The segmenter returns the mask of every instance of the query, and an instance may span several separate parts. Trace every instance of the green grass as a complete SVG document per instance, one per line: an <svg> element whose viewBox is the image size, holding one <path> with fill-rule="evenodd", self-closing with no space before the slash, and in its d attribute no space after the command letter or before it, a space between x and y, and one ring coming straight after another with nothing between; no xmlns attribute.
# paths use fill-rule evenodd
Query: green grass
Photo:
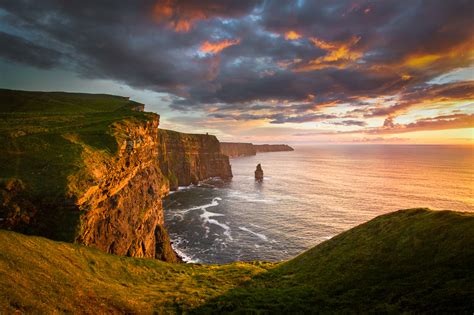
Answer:
<svg viewBox="0 0 474 315"><path fill-rule="evenodd" d="M0 230L0 312L10 313L18 309L26 313L79 312L97 313L102 312L117 312L150 313L154 311L175 313L201 305L211 298L222 294L228 290L239 285L273 265L264 263L237 263L219 266L207 266L165 263L158 260L132 258L110 255L91 248L65 243L56 242L39 237L29 236Z"/></svg>
<svg viewBox="0 0 474 315"><path fill-rule="evenodd" d="M0 230L0 310L48 313L55 311L66 312L86 312L179 313L183 312L200 313L289 313L464 313L471 314L474 308L474 214L468 213L411 209L384 215L341 234L288 261L279 264L263 263L237 263L219 266L214 265L170 264L154 260L120 257L106 254L93 249Z"/></svg>
<svg viewBox="0 0 474 315"><path fill-rule="evenodd" d="M131 101L125 97L102 94L70 93L64 92L35 92L0 89L0 111L10 113L53 113L64 114L91 113L112 112L125 109L129 110L133 107L141 104Z"/></svg>

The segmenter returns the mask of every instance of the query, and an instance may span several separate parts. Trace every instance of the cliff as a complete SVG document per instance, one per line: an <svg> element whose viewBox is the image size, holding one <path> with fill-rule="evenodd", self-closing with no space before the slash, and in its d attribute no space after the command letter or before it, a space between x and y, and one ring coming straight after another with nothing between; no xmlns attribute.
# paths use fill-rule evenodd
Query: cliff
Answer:
<svg viewBox="0 0 474 315"><path fill-rule="evenodd" d="M289 151L293 151L295 150L291 147L285 144L269 144L255 145L256 144L253 145L257 153L262 152L274 152Z"/></svg>
<svg viewBox="0 0 474 315"><path fill-rule="evenodd" d="M257 145L250 143L223 142L221 142L221 153L230 157L250 156L255 155L258 153L267 152L294 151L293 148L285 144L277 144L275 145L271 144L267 144Z"/></svg>
<svg viewBox="0 0 474 315"><path fill-rule="evenodd" d="M52 239L78 243L97 248L105 252L126 256L157 258L168 261L176 261L165 229L161 198L178 185L184 185L214 176L229 178L231 174L228 158L219 153L219 143L215 137L203 135L189 135L159 130L159 115L142 112L143 106L126 98L107 95L27 92L0 90L0 140L3 144L0 156L0 227L24 233L45 236Z"/></svg>
<svg viewBox="0 0 474 315"><path fill-rule="evenodd" d="M219 177L223 179L228 179L232 177L232 173L228 157L220 152L220 144L216 137L211 135L191 134L184 134L169 130L160 129L158 133L159 139L159 143L158 158L160 167L163 173L169 180L171 189L175 189L179 186L186 186L192 184L197 184L200 180L213 177Z"/></svg>
<svg viewBox="0 0 474 315"><path fill-rule="evenodd" d="M256 151L252 143L239 143L225 142L221 142L220 145L220 149L221 153L230 157L249 156L256 155Z"/></svg>
<svg viewBox="0 0 474 315"><path fill-rule="evenodd" d="M361 313L470 314L474 306L474 292L472 286L474 279L474 214L413 208L381 216L332 238L289 261L277 264L260 262L238 262L226 265L173 264L147 259L123 258L80 246L56 242L39 237L27 236L8 231L0 231L0 313L122 313L126 314L239 313L296 313L300 314L331 313Z"/></svg>

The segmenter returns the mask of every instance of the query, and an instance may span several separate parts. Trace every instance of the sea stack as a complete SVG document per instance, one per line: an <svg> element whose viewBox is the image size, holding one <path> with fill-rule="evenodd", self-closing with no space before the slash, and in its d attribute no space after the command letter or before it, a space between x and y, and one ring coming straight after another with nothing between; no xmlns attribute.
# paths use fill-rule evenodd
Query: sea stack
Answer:
<svg viewBox="0 0 474 315"><path fill-rule="evenodd" d="M260 181L264 180L263 179L263 171L260 163L259 163L256 168L255 173L255 180Z"/></svg>

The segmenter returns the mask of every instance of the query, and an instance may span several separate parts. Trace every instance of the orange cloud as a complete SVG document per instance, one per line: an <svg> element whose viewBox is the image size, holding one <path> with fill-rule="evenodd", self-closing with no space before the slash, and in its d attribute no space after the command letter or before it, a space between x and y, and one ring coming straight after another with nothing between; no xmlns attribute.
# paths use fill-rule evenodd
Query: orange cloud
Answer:
<svg viewBox="0 0 474 315"><path fill-rule="evenodd" d="M310 38L309 40L317 47L327 51L327 54L312 60L296 68L295 71L300 72L311 71L331 67L343 68L347 66L352 62L360 58L364 54L353 47L360 41L360 37L353 36L349 41L340 43L340 42L329 43L317 38Z"/></svg>
<svg viewBox="0 0 474 315"><path fill-rule="evenodd" d="M204 53L207 53L216 54L230 46L237 45L239 44L241 40L239 39L235 39L231 40L228 39L216 42L212 42L206 41L200 46L199 50Z"/></svg>
<svg viewBox="0 0 474 315"><path fill-rule="evenodd" d="M191 30L197 22L212 19L218 17L223 17L234 18L242 15L246 13L254 7L255 2L251 1L221 1L217 0L197 1L175 0L154 0L156 1L152 11L152 15L155 21L162 23L174 31L183 33Z"/></svg>
<svg viewBox="0 0 474 315"><path fill-rule="evenodd" d="M418 51L405 57L398 66L400 67L404 67L416 70L423 70L427 68L439 68L448 67L446 68L462 67L466 66L474 62L474 41L466 41L468 42L463 42L455 46L444 47L440 44L436 52Z"/></svg>
<svg viewBox="0 0 474 315"><path fill-rule="evenodd" d="M296 40L301 38L302 36L302 35L292 30L289 31L284 34L286 40Z"/></svg>
<svg viewBox="0 0 474 315"><path fill-rule="evenodd" d="M365 133L374 134L395 134L411 132L454 129L473 128L474 126L474 115L464 114L454 114L452 115L447 115L429 118L420 119L412 123L406 124L394 124L392 118L386 118L390 120L389 124L385 122L383 127L364 130Z"/></svg>
<svg viewBox="0 0 474 315"><path fill-rule="evenodd" d="M195 22L207 19L208 17L203 9L199 9L198 7L186 7L178 5L177 1L173 0L161 0L156 3L153 10L153 17L159 22L165 22L168 27L173 29L177 32L187 32L191 29Z"/></svg>

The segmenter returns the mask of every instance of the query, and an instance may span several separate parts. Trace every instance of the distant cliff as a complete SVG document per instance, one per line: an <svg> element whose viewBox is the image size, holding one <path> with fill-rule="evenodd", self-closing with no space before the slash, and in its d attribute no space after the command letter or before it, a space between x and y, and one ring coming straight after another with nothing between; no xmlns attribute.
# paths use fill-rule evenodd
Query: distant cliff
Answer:
<svg viewBox="0 0 474 315"><path fill-rule="evenodd" d="M212 135L190 134L185 134L169 130L160 129L158 133L159 146L158 155L159 165L163 173L169 180L170 188L175 189L179 186L186 186L192 184L197 184L200 180L212 177L219 177L223 179L228 179L232 177L232 173L228 157L220 152L220 144L216 137Z"/></svg>
<svg viewBox="0 0 474 315"><path fill-rule="evenodd" d="M258 152L272 152L289 151L293 151L295 150L291 147L285 144L265 144L261 145L253 145L257 153Z"/></svg>
<svg viewBox="0 0 474 315"><path fill-rule="evenodd" d="M251 143L239 143L225 142L221 142L220 145L220 152L225 155L232 157L247 156L256 155L256 150L253 144Z"/></svg>
<svg viewBox="0 0 474 315"><path fill-rule="evenodd" d="M269 152L290 151L294 151L293 148L285 144L275 144L277 145L269 144L257 145L250 143L221 142L221 153L230 157L249 156L255 155L260 152Z"/></svg>
<svg viewBox="0 0 474 315"><path fill-rule="evenodd" d="M228 157L219 152L219 143L214 136L185 134L159 129L159 115L142 112L143 105L121 97L105 95L27 92L0 90L0 181L0 228L12 230L95 247L105 252L136 257L152 257L168 261L176 261L164 224L162 197L179 185L186 185L215 176L229 179L232 175Z"/></svg>

